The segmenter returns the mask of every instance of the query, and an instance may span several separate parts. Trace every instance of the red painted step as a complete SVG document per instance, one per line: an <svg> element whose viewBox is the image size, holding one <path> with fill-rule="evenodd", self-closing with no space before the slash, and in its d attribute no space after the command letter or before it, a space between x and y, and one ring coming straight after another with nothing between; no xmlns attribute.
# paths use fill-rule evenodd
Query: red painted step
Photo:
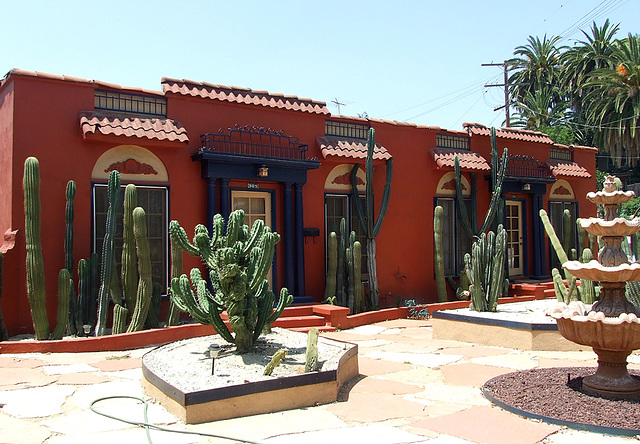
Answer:
<svg viewBox="0 0 640 444"><path fill-rule="evenodd" d="M290 328L294 328L320 326L325 326L325 318L320 316L309 315L307 316L280 316L272 325L275 327Z"/></svg>

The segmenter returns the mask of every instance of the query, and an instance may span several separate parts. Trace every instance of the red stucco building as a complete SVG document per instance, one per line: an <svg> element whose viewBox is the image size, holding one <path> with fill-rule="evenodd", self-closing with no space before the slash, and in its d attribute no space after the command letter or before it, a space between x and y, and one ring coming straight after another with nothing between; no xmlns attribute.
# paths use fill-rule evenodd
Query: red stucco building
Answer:
<svg viewBox="0 0 640 444"><path fill-rule="evenodd" d="M26 290L22 177L25 158L33 155L40 160L43 246L50 317L56 313L56 274L64 266L65 189L68 179L76 181L74 257L76 261L100 249L106 211L105 186L110 170L119 169L123 184L136 183L139 203L147 212L155 281L166 289L169 270L168 222L176 218L191 236L196 224L210 222L212 215L243 207L250 218L262 218L283 236L277 250L272 279L275 287L287 286L299 302L321 301L324 295L326 235L343 216L357 232L348 175L354 163L364 163L368 128L377 130L374 181L379 203L385 181L385 160L394 158L390 204L376 244L381 306L395 306L397 299L436 302L433 257L433 214L436 203L445 207L446 273L459 276L465 248L456 214L453 157L460 156L467 193L473 172L477 180L479 219L484 216L490 197L490 130L479 124L464 124L461 131L391 121L331 115L325 103L299 97L205 83L164 78L159 92L64 76L13 70L0 82L0 231L19 229L15 248L5 254L3 293L0 302L6 324L13 335L32 329ZM509 231L508 263L510 280L549 278L552 256L538 216L539 209L547 210L557 225L565 208L577 216L594 214L595 208L584 196L595 188L595 148L556 145L545 134L513 129L498 129L498 151L509 148L510 165L502 192L506 200L505 225ZM198 264L197 260L185 257L185 271Z"/></svg>

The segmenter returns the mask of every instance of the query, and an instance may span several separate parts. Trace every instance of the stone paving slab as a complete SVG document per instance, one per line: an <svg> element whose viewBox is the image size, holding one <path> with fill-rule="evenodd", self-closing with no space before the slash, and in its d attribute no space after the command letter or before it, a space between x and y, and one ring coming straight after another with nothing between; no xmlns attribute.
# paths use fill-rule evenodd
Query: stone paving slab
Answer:
<svg viewBox="0 0 640 444"><path fill-rule="evenodd" d="M446 444L490 443L495 444L521 443L558 444L626 444L636 440L559 428L519 417L494 407L482 396L480 388L484 381L495 375L528 368L575 365L595 365L595 354L590 350L575 352L520 351L453 341L433 340L430 321L399 319L345 331L322 333L328 337L359 343L360 378L352 381L341 394L341 402L320 406L196 425L186 425L154 402L149 403L150 421L178 429L245 437L271 444L330 442L369 442L377 444L413 443ZM89 410L89 404L97 398L116 395L142 396L140 358L153 347L117 352L42 354L0 354L0 404L7 404L0 408L0 442L61 444L80 443L147 442L143 429L96 415ZM228 443L228 440L151 431L153 443ZM129 400L116 400L100 407L134 420L142 419L142 406ZM630 367L640 367L640 352L632 354Z"/></svg>
<svg viewBox="0 0 640 444"><path fill-rule="evenodd" d="M264 440L265 443L272 444L298 444L302 443L309 444L344 443L352 442L355 443L379 443L392 444L431 443L431 440L393 427L388 427L377 425L372 426L363 426L335 429L330 429L280 436Z"/></svg>
<svg viewBox="0 0 640 444"><path fill-rule="evenodd" d="M464 439L481 444L533 444L537 443L549 435L558 431L560 427L546 424L533 422L493 407L475 407L458 413L428 419L413 424L412 426L425 428Z"/></svg>

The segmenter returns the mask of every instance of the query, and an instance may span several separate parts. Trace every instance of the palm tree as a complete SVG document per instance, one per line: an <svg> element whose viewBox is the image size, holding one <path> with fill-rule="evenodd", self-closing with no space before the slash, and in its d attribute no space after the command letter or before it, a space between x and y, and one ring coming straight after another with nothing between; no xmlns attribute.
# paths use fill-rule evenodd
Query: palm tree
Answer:
<svg viewBox="0 0 640 444"><path fill-rule="evenodd" d="M507 65L514 71L508 79L511 96L516 102L523 102L527 92L533 94L543 86L551 87L558 86L560 77L560 64L561 52L565 47L556 47L561 38L555 35L548 39L546 34L541 41L538 37L529 36L527 45L517 47L514 51L516 57L507 61ZM557 102L561 99L558 94L553 101Z"/></svg>
<svg viewBox="0 0 640 444"><path fill-rule="evenodd" d="M565 125L566 113L568 106L568 102L554 102L554 98L559 94L557 88L544 85L532 93L527 91L522 101L516 102L514 106L519 110L514 116L514 120L511 126L520 127L532 130L539 130L544 127Z"/></svg>
<svg viewBox="0 0 640 444"><path fill-rule="evenodd" d="M607 18L601 28L594 21L591 28L591 35L582 30L586 40L577 41L575 45L564 52L561 57L562 66L561 75L561 87L565 95L570 98L572 109L576 118L581 119L583 105L582 102L588 91L585 86L590 74L597 69L610 68L614 44L614 38L619 29L619 25L612 26Z"/></svg>
<svg viewBox="0 0 640 444"><path fill-rule="evenodd" d="M590 75L585 87L590 89L583 102L587 107L585 114L588 123L595 126L595 141L598 146L609 152L616 166L621 166L623 157L630 166L636 166L640 152L640 131L637 131L640 115L640 37L629 34L628 38L616 41L611 56L612 66L595 70Z"/></svg>

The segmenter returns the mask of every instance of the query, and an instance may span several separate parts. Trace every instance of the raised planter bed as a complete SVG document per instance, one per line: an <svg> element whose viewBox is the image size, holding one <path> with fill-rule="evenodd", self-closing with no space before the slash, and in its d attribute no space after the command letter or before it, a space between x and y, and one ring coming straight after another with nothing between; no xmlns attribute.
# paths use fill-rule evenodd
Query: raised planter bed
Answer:
<svg viewBox="0 0 640 444"><path fill-rule="evenodd" d="M453 340L492 346L498 346L528 350L571 351L584 350L590 348L568 341L560 335L555 319L544 315L544 309L555 302L555 298L549 299L522 301L506 304L499 304L497 312L477 312L467 309L442 310L433 313L433 339Z"/></svg>
<svg viewBox="0 0 640 444"><path fill-rule="evenodd" d="M303 373L307 336L303 333L275 328L273 333L259 339L254 352L243 355L235 355L230 344L226 344L218 335L180 341L159 347L147 353L142 360L143 386L147 394L155 398L168 410L187 423L192 424L292 409L334 402L342 385L359 374L358 368L357 345L320 337L318 343L318 358L321 368L318 372ZM274 352L286 347L289 351L283 363L274 370L273 376L261 375ZM213 350L220 353L213 363L209 353ZM214 374L210 373L213 364Z"/></svg>

